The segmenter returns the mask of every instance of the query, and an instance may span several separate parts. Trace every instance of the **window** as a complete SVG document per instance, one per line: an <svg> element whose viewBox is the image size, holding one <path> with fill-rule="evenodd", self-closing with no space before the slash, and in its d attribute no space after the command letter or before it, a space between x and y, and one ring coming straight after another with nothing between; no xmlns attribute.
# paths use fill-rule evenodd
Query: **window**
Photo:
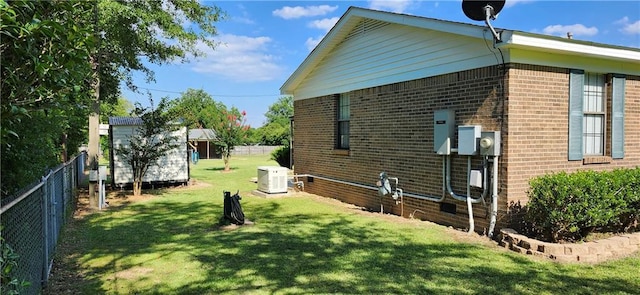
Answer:
<svg viewBox="0 0 640 295"><path fill-rule="evenodd" d="M583 100L583 155L592 155L599 156L604 155L605 123L606 122L605 111L604 76L599 74L587 73L584 75Z"/></svg>
<svg viewBox="0 0 640 295"><path fill-rule="evenodd" d="M582 160L586 157L600 157L605 156L614 159L624 158L624 108L625 76L616 74L610 75L587 73L581 70L572 70L570 74L569 101L569 135L568 156L569 160ZM611 111L607 110L607 105L611 106ZM583 163L596 163L587 161Z"/></svg>
<svg viewBox="0 0 640 295"><path fill-rule="evenodd" d="M337 116L337 149L349 149L350 123L350 98L348 93L343 93L338 96L338 100L337 105L338 105Z"/></svg>

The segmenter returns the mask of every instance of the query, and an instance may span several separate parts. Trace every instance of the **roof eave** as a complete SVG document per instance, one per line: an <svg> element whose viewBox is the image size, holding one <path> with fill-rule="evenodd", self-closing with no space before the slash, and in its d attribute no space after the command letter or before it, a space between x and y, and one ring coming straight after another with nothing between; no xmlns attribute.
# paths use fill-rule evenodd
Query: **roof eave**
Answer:
<svg viewBox="0 0 640 295"><path fill-rule="evenodd" d="M346 35L362 18L368 18L391 23L447 32L454 34L478 38L482 35L482 31L486 29L481 26L422 17L418 16L380 11L355 7L350 7L301 64L280 88L282 95L295 95L294 90L296 87L304 78L323 58L323 57L342 41L341 34Z"/></svg>
<svg viewBox="0 0 640 295"><path fill-rule="evenodd" d="M544 51L548 52L587 56L629 62L640 63L640 49L605 44L572 39L568 39L552 36L527 33L518 31L502 31L502 38L503 42L497 44L497 46L502 48L529 49L533 49L537 51Z"/></svg>

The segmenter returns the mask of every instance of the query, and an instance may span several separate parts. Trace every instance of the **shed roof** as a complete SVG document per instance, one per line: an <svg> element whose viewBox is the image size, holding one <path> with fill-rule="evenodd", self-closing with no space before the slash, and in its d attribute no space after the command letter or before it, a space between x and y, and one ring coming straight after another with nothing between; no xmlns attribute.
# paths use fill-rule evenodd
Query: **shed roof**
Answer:
<svg viewBox="0 0 640 295"><path fill-rule="evenodd" d="M141 118L137 117L109 117L108 121L109 125L118 126L135 126L142 125L143 123Z"/></svg>

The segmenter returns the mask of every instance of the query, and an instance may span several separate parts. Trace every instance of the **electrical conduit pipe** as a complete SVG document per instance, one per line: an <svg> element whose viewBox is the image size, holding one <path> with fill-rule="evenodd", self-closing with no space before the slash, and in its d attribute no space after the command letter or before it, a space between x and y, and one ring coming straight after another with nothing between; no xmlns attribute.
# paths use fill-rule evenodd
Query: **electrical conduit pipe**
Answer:
<svg viewBox="0 0 640 295"><path fill-rule="evenodd" d="M492 177L493 175L492 184L492 196L491 211L489 229L488 235L491 239L493 236L493 232L495 227L497 215L497 211L498 203L497 205L498 197L498 162L499 156L494 156L492 170L493 170Z"/></svg>
<svg viewBox="0 0 640 295"><path fill-rule="evenodd" d="M472 203L478 203L483 202L488 192L488 187L485 183L481 197L477 198L472 198L470 192L470 184L471 162L471 156L467 156L467 195L459 195L454 192L451 186L451 162L450 157L451 156L447 155L447 162L446 169L447 173L446 178L446 185L449 195L453 198L460 201L466 201L468 209L469 223L469 228L468 232L471 233L475 231L475 227L473 214ZM484 176L486 180L486 168Z"/></svg>

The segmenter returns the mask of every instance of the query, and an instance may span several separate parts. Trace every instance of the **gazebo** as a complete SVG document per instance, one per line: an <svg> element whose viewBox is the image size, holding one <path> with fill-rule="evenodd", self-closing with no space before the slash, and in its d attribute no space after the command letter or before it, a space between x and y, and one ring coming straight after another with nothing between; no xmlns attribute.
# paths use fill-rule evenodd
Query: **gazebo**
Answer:
<svg viewBox="0 0 640 295"><path fill-rule="evenodd" d="M216 137L215 132L211 129L193 129L189 130L189 135L188 139L190 148L194 151L198 152L199 156L199 159L216 159L222 157L217 152L215 146Z"/></svg>

